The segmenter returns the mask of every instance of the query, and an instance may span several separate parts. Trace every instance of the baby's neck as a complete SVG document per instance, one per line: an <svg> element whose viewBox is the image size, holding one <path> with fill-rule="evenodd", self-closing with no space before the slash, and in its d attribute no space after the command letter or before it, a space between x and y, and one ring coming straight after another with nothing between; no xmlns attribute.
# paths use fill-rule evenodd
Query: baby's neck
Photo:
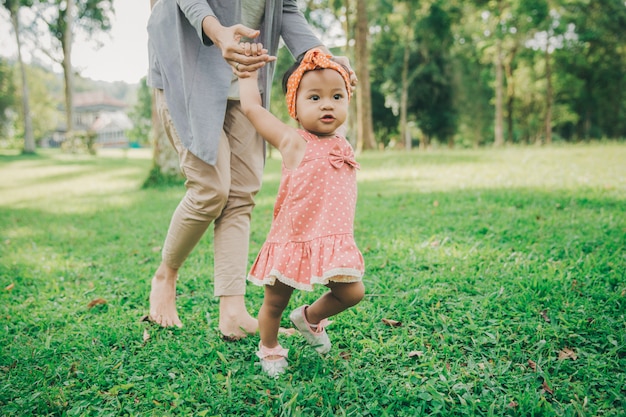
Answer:
<svg viewBox="0 0 626 417"><path fill-rule="evenodd" d="M308 133L314 135L320 138L332 138L338 136L337 131L334 131L330 133L320 133L303 129Z"/></svg>

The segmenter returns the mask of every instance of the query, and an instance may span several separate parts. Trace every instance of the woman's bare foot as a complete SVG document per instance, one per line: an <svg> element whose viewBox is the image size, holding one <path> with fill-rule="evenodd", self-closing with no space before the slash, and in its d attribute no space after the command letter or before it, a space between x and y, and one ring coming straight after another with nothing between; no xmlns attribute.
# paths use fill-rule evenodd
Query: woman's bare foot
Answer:
<svg viewBox="0 0 626 417"><path fill-rule="evenodd" d="M220 303L219 329L225 340L237 340L256 333L258 330L258 321L248 313L245 304L243 295L239 296L220 296Z"/></svg>
<svg viewBox="0 0 626 417"><path fill-rule="evenodd" d="M163 264L161 264L152 280L151 286L150 301L149 320L154 322L163 327L169 327L176 326L180 328L183 326L178 316L176 305L176 290L177 270L170 268Z"/></svg>

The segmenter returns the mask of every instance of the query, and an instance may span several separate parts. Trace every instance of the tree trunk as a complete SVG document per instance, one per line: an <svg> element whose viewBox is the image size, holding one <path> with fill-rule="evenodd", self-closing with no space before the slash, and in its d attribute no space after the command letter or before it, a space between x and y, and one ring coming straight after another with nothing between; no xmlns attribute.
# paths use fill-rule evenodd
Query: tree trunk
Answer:
<svg viewBox="0 0 626 417"><path fill-rule="evenodd" d="M63 26L64 28L62 36L63 61L62 64L64 73L65 87L66 122L66 138L73 140L74 121L73 114L73 79L73 69L71 57L73 37L72 32L73 20L75 4L75 0L66 0L66 12L64 18Z"/></svg>
<svg viewBox="0 0 626 417"><path fill-rule="evenodd" d="M357 17L355 43L355 57L359 87L356 94L357 108L357 150L368 149L376 149L376 143L374 139L371 103L371 96L369 70L368 64L369 62L368 37L369 32L366 5L366 0L357 0Z"/></svg>
<svg viewBox="0 0 626 417"><path fill-rule="evenodd" d="M345 0L344 5L345 15L343 19L343 28L346 35L346 42L343 48L343 54L351 59L351 65L355 65L354 56L350 53L352 49L349 45L349 40L351 39L351 35L354 22L353 15L351 12L352 5L350 0ZM357 146L357 134L354 133L357 131L356 122L357 118L356 111L356 107L354 101L351 101L349 108L346 137L355 149Z"/></svg>
<svg viewBox="0 0 626 417"><path fill-rule="evenodd" d="M501 146L504 144L503 131L503 75L502 52L501 40L497 38L496 43L495 70L496 77L495 82L495 94L496 98L495 109L494 142L494 146Z"/></svg>
<svg viewBox="0 0 626 417"><path fill-rule="evenodd" d="M408 101L408 67L410 54L409 39L406 39L405 41L401 81L402 86L400 104L400 137L405 141L405 150L409 151L412 147L412 138L410 133L408 130L407 111Z"/></svg>
<svg viewBox="0 0 626 417"><path fill-rule="evenodd" d="M427 150L430 142L430 135L423 133L421 139L419 143L419 149L423 151Z"/></svg>
<svg viewBox="0 0 626 417"><path fill-rule="evenodd" d="M552 115L553 91L551 79L551 66L550 61L549 42L549 38L546 47L545 55L546 63L546 103L545 126L545 143L549 146L552 142L552 127L551 129Z"/></svg>
<svg viewBox="0 0 626 417"><path fill-rule="evenodd" d="M21 77L22 99L22 106L24 125L24 144L23 153L28 154L34 154L36 149L32 124L32 118L30 110L28 85L25 65L22 57L21 46L19 20L19 5L16 5L14 10L10 10L16 41L19 65Z"/></svg>
<svg viewBox="0 0 626 417"><path fill-rule="evenodd" d="M151 132L153 147L153 167L149 178L146 184L151 185L162 183L166 183L173 179L177 179L181 178L181 173L179 163L178 155L175 149L170 142L166 134L161 121L156 110L156 101L153 94L152 105L152 132ZM151 9L158 0L150 0Z"/></svg>
<svg viewBox="0 0 626 417"><path fill-rule="evenodd" d="M166 134L161 121L156 111L154 96L153 94L152 115L153 156L154 169L158 169L160 177L180 177L181 174L177 152L170 142Z"/></svg>
<svg viewBox="0 0 626 417"><path fill-rule="evenodd" d="M515 81L513 75L513 62L515 58L517 50L517 46L510 51L510 55L507 59L504 65L505 66L505 70L507 93L506 105L507 113L507 132L506 143L514 143L514 123L513 118L515 91Z"/></svg>

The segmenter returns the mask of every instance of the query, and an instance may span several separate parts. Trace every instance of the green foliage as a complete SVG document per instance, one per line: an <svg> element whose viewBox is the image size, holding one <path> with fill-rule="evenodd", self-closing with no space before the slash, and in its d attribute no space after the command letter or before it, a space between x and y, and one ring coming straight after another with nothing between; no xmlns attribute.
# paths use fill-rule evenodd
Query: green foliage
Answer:
<svg viewBox="0 0 626 417"><path fill-rule="evenodd" d="M551 126L555 137L569 142L607 137L618 139L626 138L626 31L626 8L621 0L567 0L546 2L537 0L488 1L484 0L383 0L367 3L371 58L370 62L373 121L377 139L385 145L399 141L400 103L403 91L408 91L408 122L426 136L444 142L452 138L460 146L477 146L493 143L495 107L495 63L496 44L500 45L505 72L503 109L508 143L540 143L545 135L547 104L547 58L551 64L551 78L553 89ZM348 39L340 53L350 56L353 52L354 3L335 0L306 1L305 13L328 45L344 45L344 31ZM110 18L114 12L112 0L78 0L77 5L76 36L89 36L110 28ZM18 143L21 139L21 129L11 129L19 112L19 95L16 90L6 90L8 79L0 78L0 116L4 130L0 133L6 140ZM64 1L4 0L4 8L20 5L31 8L32 16L45 16L55 37L62 38ZM41 92L30 103L37 106L35 124L47 125L63 93L63 83L49 79L51 103ZM98 87L114 97L137 105L137 117L147 109L145 91L122 83ZM284 104L284 96L276 82L272 92L272 108L281 119L289 120ZM147 118L142 116L131 136L142 144L147 134ZM292 59L282 47L277 65L277 81ZM76 92L93 88L93 82L76 79L74 85ZM408 51L407 85L403 85L404 50ZM59 62L61 48L55 44L47 53ZM35 127L37 138L45 136L45 128ZM25 33L40 25L22 28ZM26 54L32 44L25 41ZM548 38L550 55L545 55Z"/></svg>
<svg viewBox="0 0 626 417"><path fill-rule="evenodd" d="M110 18L114 11L113 6L113 0L76 0L75 3L77 17L72 23L91 36L98 31L107 31L111 29ZM37 7L41 7L53 18L45 20L51 35L63 43L63 34L66 29L67 2L63 0L48 0L39 3Z"/></svg>
<svg viewBox="0 0 626 417"><path fill-rule="evenodd" d="M146 150L129 150L125 157L68 155L43 150L38 156L0 156L0 413L4 416L42 415L217 416L622 416L626 403L626 323L625 319L626 221L622 211L626 201L626 147L620 144L443 151L366 153L360 156L356 238L366 260L366 300L336 318L328 330L335 346L329 355L320 358L299 336L281 336L281 343L290 349L290 371L277 381L261 375L255 354L258 335L233 344L221 340L217 329L218 303L212 296L213 241L204 237L181 271L177 301L185 328L165 331L140 320L148 308L149 281L160 259L160 249L172 213L184 192L184 186L140 189L152 159ZM250 258L251 263L268 231L280 170L280 160L269 159L253 217ZM250 285L246 299L251 312L258 311L264 291ZM289 309L313 300L323 289L295 293ZM398 326L387 325L382 319L400 321Z"/></svg>
<svg viewBox="0 0 626 417"><path fill-rule="evenodd" d="M372 15L372 104L378 136L386 136L398 123L399 98L403 89L401 73L403 45L410 44L410 68L415 77L408 88L411 105L408 118L415 121L426 134L444 138L452 135L463 144L492 143L495 108L494 67L497 39L501 44L503 61L510 73L506 73L504 114L512 134L507 140L511 143L541 141L545 133L547 93L545 44L549 35L552 65L553 107L551 126L556 135L568 141L602 137L622 138L626 136L626 119L622 117L626 102L624 91L626 56L624 32L621 28L626 24L626 9L621 1L592 2L584 1L545 2L530 0L503 2L473 1L469 2L407 1L380 2L382 12ZM383 109L392 110L395 120L387 113Z"/></svg>
<svg viewBox="0 0 626 417"><path fill-rule="evenodd" d="M168 175L164 174L161 168L157 166L153 166L150 170L148 176L142 185L143 189L157 188L175 186L180 186L184 183L184 179L179 175Z"/></svg>
<svg viewBox="0 0 626 417"><path fill-rule="evenodd" d="M58 125L60 117L58 110L60 104L59 99L53 96L54 89L53 85L58 82L55 75L48 70L35 66L26 66L26 70L28 83L29 103L34 139L37 141L43 139L56 129ZM24 124L22 111L20 111L14 127L17 136L23 142L23 136ZM22 91L16 91L16 100L21 103Z"/></svg>
<svg viewBox="0 0 626 417"><path fill-rule="evenodd" d="M145 77L140 80L139 87L137 91L137 101L129 114L129 117L133 123L133 128L127 132L127 136L132 141L144 145L148 145L150 142L150 136L152 125L152 90L147 84L146 78Z"/></svg>
<svg viewBox="0 0 626 417"><path fill-rule="evenodd" d="M13 72L12 68L4 58L0 57L0 139L8 140L8 132L9 122L11 118L10 112L16 104L15 91L16 93L16 86L14 82Z"/></svg>

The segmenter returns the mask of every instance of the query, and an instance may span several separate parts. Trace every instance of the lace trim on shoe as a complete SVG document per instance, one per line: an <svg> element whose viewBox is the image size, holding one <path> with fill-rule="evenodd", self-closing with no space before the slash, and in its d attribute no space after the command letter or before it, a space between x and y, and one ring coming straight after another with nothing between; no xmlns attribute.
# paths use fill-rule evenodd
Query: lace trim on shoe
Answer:
<svg viewBox="0 0 626 417"><path fill-rule="evenodd" d="M261 344L259 346L259 351L256 352L257 358L268 361L277 361L288 357L288 349L283 348L280 344L273 348L268 348ZM275 359L265 359L272 356L278 356L281 358Z"/></svg>

